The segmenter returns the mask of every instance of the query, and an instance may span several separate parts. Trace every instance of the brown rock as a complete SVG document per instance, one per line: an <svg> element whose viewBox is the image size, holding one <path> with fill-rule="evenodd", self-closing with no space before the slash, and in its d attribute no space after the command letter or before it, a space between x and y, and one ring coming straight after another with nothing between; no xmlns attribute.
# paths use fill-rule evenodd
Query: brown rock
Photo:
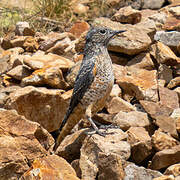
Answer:
<svg viewBox="0 0 180 180"><path fill-rule="evenodd" d="M164 175L153 179L154 180L175 180L175 179L172 175L168 176Z"/></svg>
<svg viewBox="0 0 180 180"><path fill-rule="evenodd" d="M75 42L70 40L70 38L68 37L64 38L63 40L59 41L56 42L51 48L47 50L47 53L53 53L58 55L62 55L70 58L71 57L75 54Z"/></svg>
<svg viewBox="0 0 180 180"><path fill-rule="evenodd" d="M175 139L173 138L169 135L161 131L163 130L159 129L157 130L156 130L152 137L152 143L154 147L157 150L155 151L160 151L165 149L169 149L177 145L179 145L179 142Z"/></svg>
<svg viewBox="0 0 180 180"><path fill-rule="evenodd" d="M85 4L79 3L74 3L73 6L73 12L79 15L86 14L88 12L89 8L90 7L83 5Z"/></svg>
<svg viewBox="0 0 180 180"><path fill-rule="evenodd" d="M33 37L27 37L24 42L23 44L23 48L27 51L25 52L34 52L38 50L39 46L37 39Z"/></svg>
<svg viewBox="0 0 180 180"><path fill-rule="evenodd" d="M4 106L9 96L9 94L15 91L21 87L17 86L10 86L8 87L4 87L0 88L0 108L4 108Z"/></svg>
<svg viewBox="0 0 180 180"><path fill-rule="evenodd" d="M23 47L23 45L27 37L28 36L16 36L16 38L11 40L10 42L13 48L14 47Z"/></svg>
<svg viewBox="0 0 180 180"><path fill-rule="evenodd" d="M65 82L62 71L58 67L48 66L41 69L37 70L32 73L33 74L23 79L21 83L22 86L32 85L35 86L47 85L54 88L62 89L66 89L68 88L68 84Z"/></svg>
<svg viewBox="0 0 180 180"><path fill-rule="evenodd" d="M136 68L150 70L156 69L155 68L154 64L151 58L149 53L142 53L138 55L127 63L128 68Z"/></svg>
<svg viewBox="0 0 180 180"><path fill-rule="evenodd" d="M180 21L178 17L175 17L172 16L168 17L163 27L164 30L174 31L172 30L177 31L175 30L179 31L180 29Z"/></svg>
<svg viewBox="0 0 180 180"><path fill-rule="evenodd" d="M159 87L159 92L160 100L161 104L173 109L175 109L179 108L179 101L177 93L175 91L171 90L168 89L163 87Z"/></svg>
<svg viewBox="0 0 180 180"><path fill-rule="evenodd" d="M131 145L131 156L133 160L137 163L141 163L143 161L149 156L151 155L152 151L151 139L148 133L145 129L146 128L140 127L132 127L127 131L128 135L128 141Z"/></svg>
<svg viewBox="0 0 180 180"><path fill-rule="evenodd" d="M148 101L141 100L140 103L143 107L146 112L154 119L157 119L155 118L161 115L165 116L169 116L173 111L173 109L161 104L162 103L156 103Z"/></svg>
<svg viewBox="0 0 180 180"><path fill-rule="evenodd" d="M136 111L132 111L130 112L119 112L113 119L113 123L119 126L120 126L121 129L126 130L127 130L131 127L146 127L150 126L150 122L146 113Z"/></svg>
<svg viewBox="0 0 180 180"><path fill-rule="evenodd" d="M91 179L95 179L96 175L97 177L98 169L98 156L99 152L104 152L102 153L109 154L114 153L118 155L123 159L121 160L128 159L130 155L130 144L125 141L120 140L123 138L124 138L124 133L122 130L118 129L108 129L107 133L111 133L109 134L108 134L104 137L100 136L96 134L92 135L91 137L87 137L85 140L81 149L80 162L80 166L82 173L82 179L87 179L85 178Z"/></svg>
<svg viewBox="0 0 180 180"><path fill-rule="evenodd" d="M44 179L63 180L70 180L68 179L75 180L79 180L79 178L77 177L75 172L73 168L62 158L56 155L49 155L40 159L36 159L33 163L31 168L26 172L24 174L20 179L21 180L27 179L30 180L38 179L42 180Z"/></svg>
<svg viewBox="0 0 180 180"><path fill-rule="evenodd" d="M132 9L131 6L127 6L123 8L118 9L120 10L118 11L113 15L111 19L118 22L124 23L135 24L140 22L141 20L141 15L140 11Z"/></svg>
<svg viewBox="0 0 180 180"><path fill-rule="evenodd" d="M179 133L180 131L180 108L176 109L175 109L171 115L171 117L175 120L176 124L176 128Z"/></svg>
<svg viewBox="0 0 180 180"><path fill-rule="evenodd" d="M172 88L177 87L175 86L180 86L180 77L174 77L176 78L172 79L171 80L167 86L167 88L171 89Z"/></svg>
<svg viewBox="0 0 180 180"><path fill-rule="evenodd" d="M111 114L115 114L121 111L126 112L135 111L136 109L135 107L126 101L119 97L113 97L109 103L107 105L107 111Z"/></svg>
<svg viewBox="0 0 180 180"><path fill-rule="evenodd" d="M90 28L89 24L86 22L78 22L74 24L69 31L71 33L77 38L78 38L83 34L81 33L87 32Z"/></svg>
<svg viewBox="0 0 180 180"><path fill-rule="evenodd" d="M172 149L167 149L157 152L154 156L152 160L151 168L154 169L158 170L164 168L165 168L176 163L180 162L180 145L178 145L171 148Z"/></svg>
<svg viewBox="0 0 180 180"><path fill-rule="evenodd" d="M176 164L175 164L168 167L164 173L166 175L171 175L176 176L174 177L180 176L180 163Z"/></svg>
<svg viewBox="0 0 180 180"><path fill-rule="evenodd" d="M156 117L155 124L161 129L165 132L170 133L173 137L177 138L178 136L176 129L176 123L174 119L170 117L161 115L160 115Z"/></svg>
<svg viewBox="0 0 180 180"><path fill-rule="evenodd" d="M77 159L73 161L72 160L71 165L76 172L78 178L79 177L81 180L81 171L79 163L79 159Z"/></svg>
<svg viewBox="0 0 180 180"><path fill-rule="evenodd" d="M19 89L11 94L10 94L8 102L6 104L6 108L12 109L16 109L19 114L23 115L28 119L33 121L38 122L50 132L55 130L59 127L61 122L64 117L72 91L66 91L68 92L62 94L63 90L57 90L42 88L36 88L31 86L27 86L27 87Z"/></svg>
<svg viewBox="0 0 180 180"><path fill-rule="evenodd" d="M10 58L8 54L7 56L5 56L1 58L0 59L0 74L2 74L9 70L11 67L11 65L9 63Z"/></svg>
<svg viewBox="0 0 180 180"><path fill-rule="evenodd" d="M112 51L117 52L124 53L130 55L134 55L146 50L149 46L151 44L151 40L144 30L145 28L140 27L131 25L124 25L120 23L111 21L110 19L101 17L102 18L96 18L93 23L93 25L98 26L102 26L116 30L120 30L120 29L124 30L128 30L110 41L108 49Z"/></svg>
<svg viewBox="0 0 180 180"><path fill-rule="evenodd" d="M29 30L30 27L28 22L17 22L16 25L15 34L19 36L23 36L25 34L23 33L25 28L28 28Z"/></svg>
<svg viewBox="0 0 180 180"><path fill-rule="evenodd" d="M160 80L164 80L166 85L167 84L171 81L172 78L173 80L172 71L168 66L164 64L160 64L158 71L158 77Z"/></svg>
<svg viewBox="0 0 180 180"><path fill-rule="evenodd" d="M118 180L123 179L124 175L124 171L122 166L121 157L119 155L112 153L108 154L101 152L98 155L98 168L99 170L98 175L98 179L101 180L108 180L113 178L113 180Z"/></svg>
<svg viewBox="0 0 180 180"><path fill-rule="evenodd" d="M0 179L17 179L29 168L29 164L31 164L34 159L39 157L46 156L47 152L54 142L54 140L50 134L37 123L26 120L24 117L17 114L16 111L12 110L11 111L2 109L0 111L0 140L0 166L1 168Z"/></svg>
<svg viewBox="0 0 180 180"><path fill-rule="evenodd" d="M122 91L118 85L116 84L114 84L111 91L109 97L110 95L111 100L113 97L121 97L122 95Z"/></svg>
<svg viewBox="0 0 180 180"><path fill-rule="evenodd" d="M54 66L58 67L63 70L65 71L74 65L74 63L68 59L61 56L60 56L53 54L50 53L46 55L34 55L31 57L26 57L24 60L24 64L25 64L34 70L41 69L47 66Z"/></svg>
<svg viewBox="0 0 180 180"><path fill-rule="evenodd" d="M160 64L165 64L169 66L169 65L172 66L176 65L180 63L180 60L169 47L160 42L156 42L158 43L152 45L151 47L151 51L150 52L158 62Z"/></svg>
<svg viewBox="0 0 180 180"><path fill-rule="evenodd" d="M87 131L89 131L86 129L82 129L66 137L60 145L56 151L56 154L65 159L69 162L73 162L72 161L79 158L80 156L80 150L83 142L87 135Z"/></svg>
<svg viewBox="0 0 180 180"><path fill-rule="evenodd" d="M132 163L128 164L124 169L125 173L125 175L124 179L131 180L129 179L138 180L152 180L153 178L162 176L162 174L158 171L153 170L144 168L145 167L140 167Z"/></svg>
<svg viewBox="0 0 180 180"><path fill-rule="evenodd" d="M67 37L68 37L72 40L74 40L74 38L72 34L67 32L61 33L54 32L50 32L48 35L44 36L40 36L41 40L39 49L45 51L46 51L54 46L57 42L62 40L66 38Z"/></svg>
<svg viewBox="0 0 180 180"><path fill-rule="evenodd" d="M21 65L19 65L17 66L6 73L7 75L14 78L14 79L21 80L26 77L30 75L31 73L30 69L25 66Z"/></svg>
<svg viewBox="0 0 180 180"><path fill-rule="evenodd" d="M134 96L139 100L145 100L158 101L157 84L157 71L155 70L150 71L143 69L132 69L128 71L128 70L117 65L113 65L114 72L115 76L116 82L123 90L124 95L125 94L128 94L132 96Z"/></svg>
<svg viewBox="0 0 180 180"><path fill-rule="evenodd" d="M24 51L25 50L21 47L14 47L16 48L11 48L5 51L8 53L9 51L10 54L17 55L22 54Z"/></svg>

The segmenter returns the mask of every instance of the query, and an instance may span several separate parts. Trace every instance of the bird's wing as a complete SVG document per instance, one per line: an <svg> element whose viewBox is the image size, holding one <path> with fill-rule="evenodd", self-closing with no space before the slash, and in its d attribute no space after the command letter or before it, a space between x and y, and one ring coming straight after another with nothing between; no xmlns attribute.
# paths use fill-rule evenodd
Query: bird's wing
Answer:
<svg viewBox="0 0 180 180"><path fill-rule="evenodd" d="M96 72L95 57L91 57L91 59L90 61L85 59L82 63L79 71L75 81L74 88L70 103L68 110L63 120L59 129L61 132L61 130L64 126L67 120L74 109L78 104L83 97L88 88L92 83L94 79Z"/></svg>

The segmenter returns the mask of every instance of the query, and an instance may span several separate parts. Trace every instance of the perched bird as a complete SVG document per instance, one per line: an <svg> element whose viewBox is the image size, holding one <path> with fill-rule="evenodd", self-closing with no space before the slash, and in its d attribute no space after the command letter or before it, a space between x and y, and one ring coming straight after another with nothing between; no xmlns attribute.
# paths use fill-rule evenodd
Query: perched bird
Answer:
<svg viewBox="0 0 180 180"><path fill-rule="evenodd" d="M104 28L91 28L87 34L86 39L85 47L83 52L84 56L77 76L75 81L74 88L69 107L63 121L62 122L59 129L53 132L52 134L55 138L58 136L54 148L55 151L59 145L65 137L69 134L73 127L77 124L80 119L85 117L91 124L98 135L104 135L104 133L99 130L94 122L93 123L92 116L104 107L105 102L111 91L112 87L114 83L114 77L113 73L112 62L107 50L107 45L111 38L120 33L125 31L115 31L110 29Z"/></svg>

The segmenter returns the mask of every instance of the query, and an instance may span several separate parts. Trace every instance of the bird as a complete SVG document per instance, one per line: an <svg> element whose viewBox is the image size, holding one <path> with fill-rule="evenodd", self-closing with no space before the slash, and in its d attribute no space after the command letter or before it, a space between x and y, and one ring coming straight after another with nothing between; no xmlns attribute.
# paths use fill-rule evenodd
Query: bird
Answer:
<svg viewBox="0 0 180 180"><path fill-rule="evenodd" d="M112 62L107 49L107 46L110 40L116 35L125 32L125 30L120 30L116 31L108 28L102 27L91 27L86 36L85 41L85 45L83 53L83 59L81 63L80 68L75 81L72 95L69 106L62 122L59 128L51 133L56 140L54 150L54 152L63 140L71 131L74 126L79 122L81 118L85 118L89 121L96 133L102 136L105 136L105 133L100 131L93 120L92 121L92 116L99 111L102 110L105 105L106 100L111 92L114 82L114 76L113 71Z"/></svg>

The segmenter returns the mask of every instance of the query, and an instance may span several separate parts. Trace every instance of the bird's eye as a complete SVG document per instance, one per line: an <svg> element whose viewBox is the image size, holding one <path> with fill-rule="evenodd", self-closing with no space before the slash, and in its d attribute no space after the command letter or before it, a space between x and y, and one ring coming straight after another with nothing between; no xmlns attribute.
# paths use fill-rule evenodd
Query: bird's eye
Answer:
<svg viewBox="0 0 180 180"><path fill-rule="evenodd" d="M101 30L100 31L101 34L106 34L106 30L103 29Z"/></svg>

